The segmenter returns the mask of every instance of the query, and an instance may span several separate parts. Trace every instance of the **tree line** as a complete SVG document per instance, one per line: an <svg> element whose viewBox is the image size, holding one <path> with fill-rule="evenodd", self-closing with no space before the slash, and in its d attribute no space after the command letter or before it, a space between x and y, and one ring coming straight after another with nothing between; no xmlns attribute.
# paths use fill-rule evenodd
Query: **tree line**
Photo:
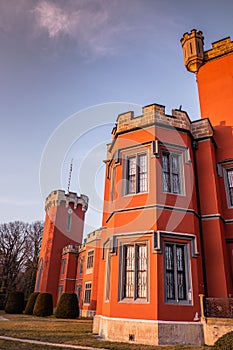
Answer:
<svg viewBox="0 0 233 350"><path fill-rule="evenodd" d="M13 222L0 224L0 292L2 295L6 295L10 292L18 290L23 291L26 299L34 290L38 261L42 238L43 228L43 222L39 221L36 221L32 223L27 223L20 221L15 221Z"/></svg>

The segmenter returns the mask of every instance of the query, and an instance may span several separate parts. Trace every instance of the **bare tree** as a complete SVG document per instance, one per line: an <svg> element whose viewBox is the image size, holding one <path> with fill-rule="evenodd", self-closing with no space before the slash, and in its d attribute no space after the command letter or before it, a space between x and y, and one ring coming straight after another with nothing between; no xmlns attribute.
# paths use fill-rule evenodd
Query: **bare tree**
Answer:
<svg viewBox="0 0 233 350"><path fill-rule="evenodd" d="M30 293L34 288L35 278L40 247L43 228L42 222L38 221L30 224L19 221L5 223L0 225L0 291L3 293L7 293L13 290L18 289L24 290L26 294Z"/></svg>

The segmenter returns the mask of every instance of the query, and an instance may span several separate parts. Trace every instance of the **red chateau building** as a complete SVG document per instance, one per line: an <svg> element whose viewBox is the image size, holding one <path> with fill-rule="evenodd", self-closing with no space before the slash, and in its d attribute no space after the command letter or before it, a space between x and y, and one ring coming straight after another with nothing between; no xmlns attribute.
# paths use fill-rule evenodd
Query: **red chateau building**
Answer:
<svg viewBox="0 0 233 350"><path fill-rule="evenodd" d="M233 294L233 80L233 42L228 38L213 43L210 50L204 52L204 39L201 31L192 30L190 34L186 32L181 40L186 68L196 74L202 119L191 121L185 111L174 109L170 115L166 115L164 106L153 104L142 108L142 115L135 117L132 111L119 115L112 133L112 141L107 146L105 189L102 228L88 235L82 244L83 220L88 201L86 196L55 191L46 199L46 217L36 290L52 292L55 306L62 292L77 291L83 316L94 316L94 331L106 339L157 345L175 343L203 344L206 327L199 320L201 314L200 295L216 298L231 298Z"/></svg>

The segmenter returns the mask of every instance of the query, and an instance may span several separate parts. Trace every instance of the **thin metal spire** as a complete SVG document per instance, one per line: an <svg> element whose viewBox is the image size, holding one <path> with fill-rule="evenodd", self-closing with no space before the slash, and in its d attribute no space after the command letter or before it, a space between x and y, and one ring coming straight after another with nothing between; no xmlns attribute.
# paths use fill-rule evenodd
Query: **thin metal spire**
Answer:
<svg viewBox="0 0 233 350"><path fill-rule="evenodd" d="M73 159L72 157L70 164L69 176L68 180L68 184L67 193L69 193L70 188L71 178L73 166Z"/></svg>

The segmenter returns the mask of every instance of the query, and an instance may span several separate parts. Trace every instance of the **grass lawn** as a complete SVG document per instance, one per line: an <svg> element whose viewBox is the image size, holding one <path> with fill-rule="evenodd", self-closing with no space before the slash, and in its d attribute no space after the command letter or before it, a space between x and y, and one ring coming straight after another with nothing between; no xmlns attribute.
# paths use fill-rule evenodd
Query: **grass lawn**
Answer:
<svg viewBox="0 0 233 350"><path fill-rule="evenodd" d="M71 320L67 320L57 319L53 316L47 317L40 317L25 315L9 315L0 310L0 315L9 320L7 321L0 321L0 335L25 339L30 339L54 343L61 343L61 347L54 347L43 345L39 345L23 343L0 339L0 349L15 350L15 349L19 350L24 349L29 350L33 349L37 350L47 350L54 349L61 350L65 349L62 344L67 344L78 345L115 350L150 350L154 349L159 350L166 350L164 349L175 350L181 349L184 350L202 350L211 349L208 347L178 346L162 346L162 347L139 345L124 343L119 343L100 340L94 335L92 333L92 320L83 319Z"/></svg>

